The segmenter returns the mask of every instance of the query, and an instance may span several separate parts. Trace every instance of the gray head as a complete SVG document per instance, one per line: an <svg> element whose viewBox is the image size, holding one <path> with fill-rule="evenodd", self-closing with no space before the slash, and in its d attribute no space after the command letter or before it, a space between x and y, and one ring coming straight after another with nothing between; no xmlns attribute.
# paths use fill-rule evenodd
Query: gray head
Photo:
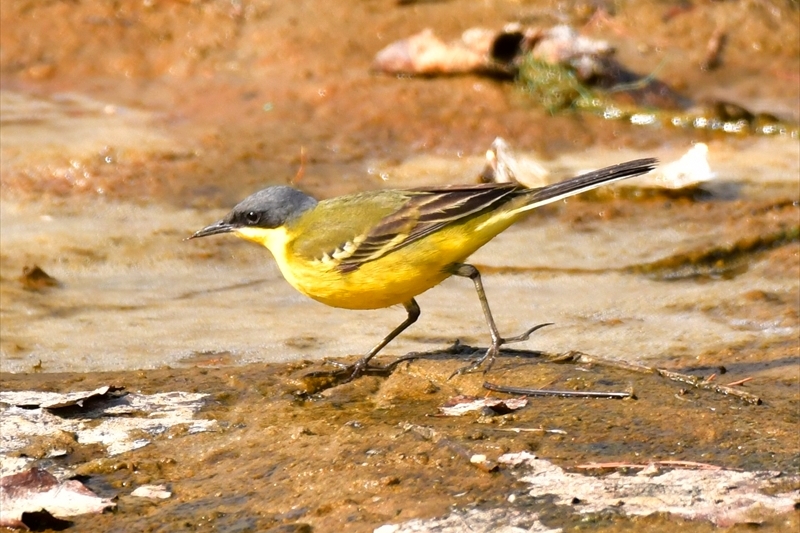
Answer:
<svg viewBox="0 0 800 533"><path fill-rule="evenodd" d="M223 219L200 230L189 238L196 238L216 234L233 232L238 229L248 227L270 229L281 227L288 223L317 204L315 199L296 189L286 186L272 186L252 194L234 207Z"/></svg>

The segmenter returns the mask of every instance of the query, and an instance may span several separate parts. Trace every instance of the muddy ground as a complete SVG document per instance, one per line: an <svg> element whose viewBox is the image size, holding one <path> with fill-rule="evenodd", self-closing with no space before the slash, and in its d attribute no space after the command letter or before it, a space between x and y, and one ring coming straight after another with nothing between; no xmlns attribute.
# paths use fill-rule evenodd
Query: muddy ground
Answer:
<svg viewBox="0 0 800 533"><path fill-rule="evenodd" d="M621 61L642 74L651 72L699 102L718 97L796 124L800 115L800 26L795 2L388 2L305 3L180 1L38 2L12 0L0 5L0 88L4 93L0 195L16 234L0 228L3 357L17 373L2 373L3 390L88 390L106 383L149 393L182 390L212 395L198 416L219 421L218 432L191 434L176 428L146 447L110 458L100 446L71 445L58 465L71 469L100 496L119 496L117 511L72 518L71 531L371 531L380 525L445 515L452 509L507 507L510 492L519 495L514 506L538 512L544 524L570 531L711 531L715 525L664 515L631 519L612 512L582 516L543 499L528 498L508 471L486 472L468 462L469 455L529 451L574 471L584 462L687 460L749 470L800 472L800 345L800 246L798 238L797 140L755 138L687 129L647 128L569 112L550 116L507 80L469 76L434 78L389 77L369 72L373 55L386 44L430 26L447 40L474 26L499 27L511 20L537 26L568 22L585 34L612 42ZM339 322L278 289L277 300L319 330L291 340L311 361L247 364L255 358L231 339L243 336L245 307L214 313L234 297L231 263L256 264L278 283L277 273L225 241L182 249L177 243L249 193L268 183L288 183L303 166L303 188L321 197L386 185L378 175L420 155L453 161L482 154L497 135L506 138L519 152L532 152L561 171L576 170L563 161L601 153L605 163L661 151L681 154L690 142L705 141L735 186L723 193L599 195L538 213L520 227L553 224L555 236L573 232L590 242L604 223L657 231L673 222L684 246L658 255L608 267L606 257L636 253L604 248L602 238L572 271L542 262L507 268L482 256L480 265L515 297L537 277L603 275L658 279L660 291L626 299L625 313L580 310L559 339L559 349L591 347L590 327L618 331L595 356L618 356L726 383L754 377L739 388L762 399L761 406L659 377L595 365L558 364L535 352L506 353L490 373L446 379L464 361L444 351L399 367L389 376L371 376L309 395L306 374L332 353L357 353L366 341L338 333L369 328L369 339L386 330L384 322ZM150 350L149 326L143 327L125 314L133 306L114 301L116 285L157 296L171 280L164 263L211 307L188 335L193 317L183 312L173 326L172 364L136 358ZM438 407L457 394L484 395L483 380L530 387L634 391L632 400L539 398L512 415L437 417ZM694 312L748 334L716 337L700 347L690 340L668 346L636 312L669 292L670 279L675 293L729 290L725 299L664 303L689 324ZM437 311L444 333L433 322L411 336L426 350L452 343L455 324L471 344L485 342L480 316L465 329L462 317ZM37 264L66 281L66 288L25 289L18 279L24 265ZM84 320L81 305L63 301L78 285L111 321L100 326ZM155 503L129 496L132 489L146 483L165 483L174 496ZM797 531L798 512L780 517L755 516L764 531ZM213 349L198 348L212 317L230 326ZM715 31L725 36L718 69L701 69ZM65 442L41 440L21 452L39 458ZM93 361L111 353L125 371L97 372ZM70 361L37 354L55 336ZM149 268L165 277L165 286L136 284ZM405 424L432 427L443 440L428 440ZM424 175L428 185L453 180L433 170ZM639 353L626 352L625 335L646 347ZM564 434L504 431L513 428L563 430ZM73 359L69 346L80 343L91 351ZM111 234L88 232L95 217ZM53 318L82 329L53 328ZM116 118L114 134L107 132L106 116ZM590 277L587 284L604 285L606 277ZM422 185L412 178L389 186ZM143 305L159 309L155 296ZM66 221L54 230L47 220Z"/></svg>
<svg viewBox="0 0 800 533"><path fill-rule="evenodd" d="M487 472L469 463L469 456L482 453L493 460L507 452L529 451L570 469L589 462L625 462L642 465L652 460L696 461L734 468L796 472L800 466L796 447L797 378L785 372L796 353L793 345L769 347L778 371L769 386L747 386L749 394L769 393L767 403L755 406L737 399L658 378L599 366L550 363L533 352L504 357L489 376L496 383L561 389L635 391L637 400L535 398L527 408L503 416L440 417L438 407L457 394L484 395L482 374L449 381L446 376L461 363L446 353L400 367L390 378L366 377L309 398L297 394L309 385L301 376L317 367L309 363L94 374L59 374L47 376L54 390L88 390L107 383L146 393L175 390L211 393L211 400L198 416L219 421L219 432L190 435L176 429L147 447L110 459L102 448L77 447L61 464L71 465L99 495L119 494L117 512L74 518L74 531L262 531L281 525L308 524L316 531L370 531L379 525L447 514L448 510L506 506L509 493L519 494L516 507L538 512L546 526L597 531L672 531L683 522L667 515L630 519L611 512L584 517L540 499L525 498L525 488L507 471ZM741 375L737 363L722 355L705 358L692 373L707 377L724 366L733 369L721 377L727 382ZM165 484L175 496L156 503L128 496L133 489L144 484ZM798 516L778 518L754 515L764 531L789 531L797 525ZM4 376L3 386L12 389L31 387L30 376ZM434 441L404 427L407 423L433 429L441 440ZM514 432L514 428L564 430L564 434ZM710 523L686 522L692 531L712 531ZM34 455L50 448L40 444L23 451ZM745 359L756 353L740 352Z"/></svg>

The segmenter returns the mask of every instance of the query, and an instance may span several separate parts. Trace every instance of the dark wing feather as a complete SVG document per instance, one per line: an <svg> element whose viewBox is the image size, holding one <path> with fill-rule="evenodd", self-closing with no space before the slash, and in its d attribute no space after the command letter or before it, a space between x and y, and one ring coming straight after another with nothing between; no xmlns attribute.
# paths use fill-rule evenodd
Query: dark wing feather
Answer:
<svg viewBox="0 0 800 533"><path fill-rule="evenodd" d="M436 231L446 225L488 210L492 210L505 203L515 196L522 189L515 184L481 184L483 185L415 189L408 191L409 199L401 208L385 217L369 231L365 238L348 257L342 259L337 268L344 272L356 270L362 264L375 260L414 242Z"/></svg>
<svg viewBox="0 0 800 533"><path fill-rule="evenodd" d="M302 218L306 230L292 243L294 253L299 256L328 263L342 272L350 272L358 269L362 264L373 261L415 242L446 226L500 207L516 198L524 196L512 209L521 212L611 182L645 173L655 167L656 159L640 159L594 171L559 183L531 190L512 183L413 189L404 191L398 190L372 191L321 202L307 215ZM334 249L330 249L332 243L338 243Z"/></svg>

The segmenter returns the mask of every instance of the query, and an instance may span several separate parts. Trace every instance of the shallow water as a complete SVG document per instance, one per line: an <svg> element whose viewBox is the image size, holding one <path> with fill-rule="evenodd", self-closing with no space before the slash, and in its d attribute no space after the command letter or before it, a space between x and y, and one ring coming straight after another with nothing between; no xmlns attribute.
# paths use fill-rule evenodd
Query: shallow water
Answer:
<svg viewBox="0 0 800 533"><path fill-rule="evenodd" d="M798 160L797 143L760 140L712 167L719 175L712 187L738 189L734 199L693 200L661 198L624 199L637 194L634 179L615 198L573 199L539 213L502 234L470 260L484 270L488 295L501 331L512 333L539 322L555 322L522 347L552 352L582 350L634 361L688 363L697 356L751 343L766 345L798 338L798 321L791 317L798 291L796 236L770 251L771 244L737 255L733 249L720 266L702 264L701 255L719 248L731 248L748 239L768 239L777 232L797 226L797 168L783 168ZM3 202L1 213L3 262L2 371L87 371L120 370L193 364L196 357L220 357L228 364L326 358L363 353L404 317L402 309L359 312L331 309L301 296L284 282L267 251L227 236L184 242L193 231L222 216L221 210L177 210L168 206L78 200L65 205ZM470 343L487 343L487 333L471 282L453 278L419 298L423 318L385 350L389 355L444 346L458 338ZM16 278L25 265L37 264L60 282L60 286L38 291L26 290ZM766 301L747 307L755 292L766 294ZM414 160L407 170L397 166L395 174L421 171ZM741 169L744 164L769 169L755 174ZM658 261L665 263L654 270L645 266ZM589 161L571 161L577 170Z"/></svg>

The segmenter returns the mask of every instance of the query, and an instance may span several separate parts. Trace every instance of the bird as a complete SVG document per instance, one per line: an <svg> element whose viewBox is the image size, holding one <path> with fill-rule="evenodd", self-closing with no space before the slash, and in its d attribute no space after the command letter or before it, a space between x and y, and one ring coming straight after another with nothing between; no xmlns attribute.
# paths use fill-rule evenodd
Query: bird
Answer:
<svg viewBox="0 0 800 533"><path fill-rule="evenodd" d="M270 251L286 281L302 294L331 307L357 310L378 309L402 304L407 313L406 318L354 364L344 367L350 381L366 372L373 357L402 332L418 320L422 312L415 298L451 276L471 278L491 336L491 344L483 355L470 364L456 370L450 377L470 372L484 365L484 373L490 369L502 345L527 340L530 334L549 323L534 326L521 335L505 338L501 336L493 318L478 268L466 262L470 255L535 208L620 180L647 173L657 166L656 158L644 158L610 166L542 187L528 188L516 183L488 183L401 189L386 189L355 193L319 201L299 189L284 185L270 186L245 198L224 217L192 234L189 239L228 233L263 246Z"/></svg>

